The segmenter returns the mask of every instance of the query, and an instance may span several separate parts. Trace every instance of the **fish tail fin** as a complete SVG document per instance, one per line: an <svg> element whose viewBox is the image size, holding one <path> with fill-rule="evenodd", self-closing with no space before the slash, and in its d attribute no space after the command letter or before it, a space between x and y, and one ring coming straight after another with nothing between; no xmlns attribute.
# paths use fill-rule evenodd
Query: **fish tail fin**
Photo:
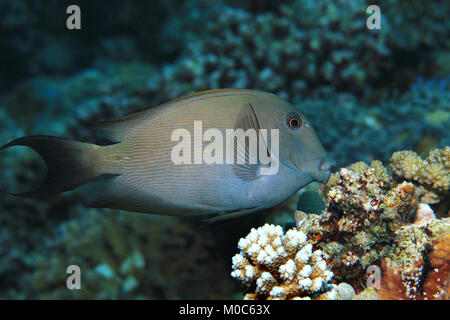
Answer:
<svg viewBox="0 0 450 320"><path fill-rule="evenodd" d="M38 136L29 136L16 139L1 147L0 150L15 146L26 146L31 148L37 152L44 160L47 166L47 175L41 187L37 191L22 193L10 193L14 195L33 198L54 195L66 191L72 190L81 185L103 174L120 174L120 170L117 161L117 155L114 153L110 154L111 148L116 145L102 147L94 144L80 142L72 140L50 136L36 135Z"/></svg>

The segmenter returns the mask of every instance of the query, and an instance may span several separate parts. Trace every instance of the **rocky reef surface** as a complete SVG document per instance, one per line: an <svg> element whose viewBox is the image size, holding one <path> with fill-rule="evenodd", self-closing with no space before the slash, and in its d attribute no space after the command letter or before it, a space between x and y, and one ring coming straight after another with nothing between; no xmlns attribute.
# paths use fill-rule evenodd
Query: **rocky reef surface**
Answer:
<svg viewBox="0 0 450 320"><path fill-rule="evenodd" d="M448 299L450 284L449 262L450 232L449 182L450 174L449 161L449 147L431 150L426 161L410 150L393 153L388 169L376 160L368 164L361 162L355 163L333 175L327 184L321 187L326 201L326 207L321 214L310 214L300 211L295 212L296 227L287 231L286 235L299 234L299 246L320 254L333 277L319 275L334 289L347 290L350 285L354 291L350 298L368 298L366 293L358 297L368 287L372 289L372 298L387 299ZM233 277L238 278L244 285L245 290L249 290L249 280L262 273L253 269L260 269L265 256L275 251L274 258L284 254L272 246L272 235L263 235L271 241L260 241L262 229L256 234L253 229L248 236L240 240L238 247L249 261L239 257L233 259ZM301 290L297 278L303 280L304 273L301 268L291 267L292 275L286 280L283 273L289 263L284 262L269 266L277 276L271 285L275 288L279 286ZM262 296L257 285L256 298L282 299L292 298L292 294ZM349 298L349 294L340 293L327 296L327 298ZM320 290L309 292L309 297L319 296ZM283 228L271 226L281 234ZM281 237L280 246L288 241ZM247 270L252 274L247 276Z"/></svg>

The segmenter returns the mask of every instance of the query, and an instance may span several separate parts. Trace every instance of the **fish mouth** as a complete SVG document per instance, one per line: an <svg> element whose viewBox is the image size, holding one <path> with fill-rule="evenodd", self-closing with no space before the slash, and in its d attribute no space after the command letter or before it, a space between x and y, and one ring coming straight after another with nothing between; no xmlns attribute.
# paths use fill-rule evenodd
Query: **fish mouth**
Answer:
<svg viewBox="0 0 450 320"><path fill-rule="evenodd" d="M325 184L327 183L330 176L330 171L319 171L315 174L311 174L311 175L314 180L319 182Z"/></svg>
<svg viewBox="0 0 450 320"><path fill-rule="evenodd" d="M330 176L331 170L336 164L336 162L334 159L327 157L320 159L317 172L316 172L310 175L315 179L313 180L315 180L324 184L326 184Z"/></svg>
<svg viewBox="0 0 450 320"><path fill-rule="evenodd" d="M320 170L324 171L328 171L329 172L335 165L336 167L336 162L334 159L327 157L325 158L320 160L319 167Z"/></svg>

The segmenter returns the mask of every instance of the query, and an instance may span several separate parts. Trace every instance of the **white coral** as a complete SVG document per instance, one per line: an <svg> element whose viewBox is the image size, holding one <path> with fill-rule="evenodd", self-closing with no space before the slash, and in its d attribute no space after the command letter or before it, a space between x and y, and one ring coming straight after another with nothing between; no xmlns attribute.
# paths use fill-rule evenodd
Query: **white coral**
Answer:
<svg viewBox="0 0 450 320"><path fill-rule="evenodd" d="M289 259L286 263L279 268L280 277L285 280L293 280L295 276L297 269L295 262L291 259Z"/></svg>
<svg viewBox="0 0 450 320"><path fill-rule="evenodd" d="M274 298L284 298L286 295L286 289L284 287L278 286L274 286L270 292L269 295Z"/></svg>
<svg viewBox="0 0 450 320"><path fill-rule="evenodd" d="M246 295L247 298L254 297L273 299L287 299L307 298L320 292L320 297L325 297L323 292L328 281L333 277L333 273L327 269L326 263L323 259L321 250L314 250L311 244L307 242L307 238L304 233L295 229L288 230L285 234L280 226L266 224L258 229L253 228L247 236L239 240L238 245L240 252L232 258L232 277L236 278L249 288L256 288L255 293Z"/></svg>

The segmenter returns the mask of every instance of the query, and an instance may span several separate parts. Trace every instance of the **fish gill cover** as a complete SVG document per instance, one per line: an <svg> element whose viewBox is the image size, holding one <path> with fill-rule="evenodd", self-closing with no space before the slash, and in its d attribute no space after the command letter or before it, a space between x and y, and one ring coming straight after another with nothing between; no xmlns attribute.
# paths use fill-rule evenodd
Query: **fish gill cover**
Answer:
<svg viewBox="0 0 450 320"><path fill-rule="evenodd" d="M295 257L284 257L278 269L271 268L271 290L258 291L257 274L243 286L229 275L239 239L266 223L280 225L293 221L297 205L295 197L265 213L200 229L195 221L185 218L131 214L109 209L91 209L79 204L80 195L74 192L44 201L13 198L3 192L30 190L42 176L43 163L26 148L3 151L0 160L0 299L85 298L127 299L226 298L291 298L299 296L349 298L415 299L448 298L449 237L448 148L450 141L449 2L385 1L381 4L381 30L368 30L366 25L368 1L176 1L146 2L138 6L130 2L110 1L107 6L90 1L77 1L82 13L82 30L66 30L68 1L0 1L3 71L0 80L0 144L25 135L46 134L84 141L103 142L92 135L88 125L98 120L115 118L163 103L186 94L210 89L229 88L257 89L274 93L302 110L314 126L326 150L337 162L337 171L325 186L312 185L306 188L321 194L327 206L322 214L296 214L298 231L278 232L277 237L301 233L312 246L311 253L318 252L333 276L322 280L320 290L296 290L290 284L302 281L294 271ZM67 290L68 265L78 265L83 272L82 290ZM375 294L365 286L369 266L380 267L382 275L380 289ZM235 257L233 268L239 270ZM302 251L303 242L295 250Z"/></svg>

